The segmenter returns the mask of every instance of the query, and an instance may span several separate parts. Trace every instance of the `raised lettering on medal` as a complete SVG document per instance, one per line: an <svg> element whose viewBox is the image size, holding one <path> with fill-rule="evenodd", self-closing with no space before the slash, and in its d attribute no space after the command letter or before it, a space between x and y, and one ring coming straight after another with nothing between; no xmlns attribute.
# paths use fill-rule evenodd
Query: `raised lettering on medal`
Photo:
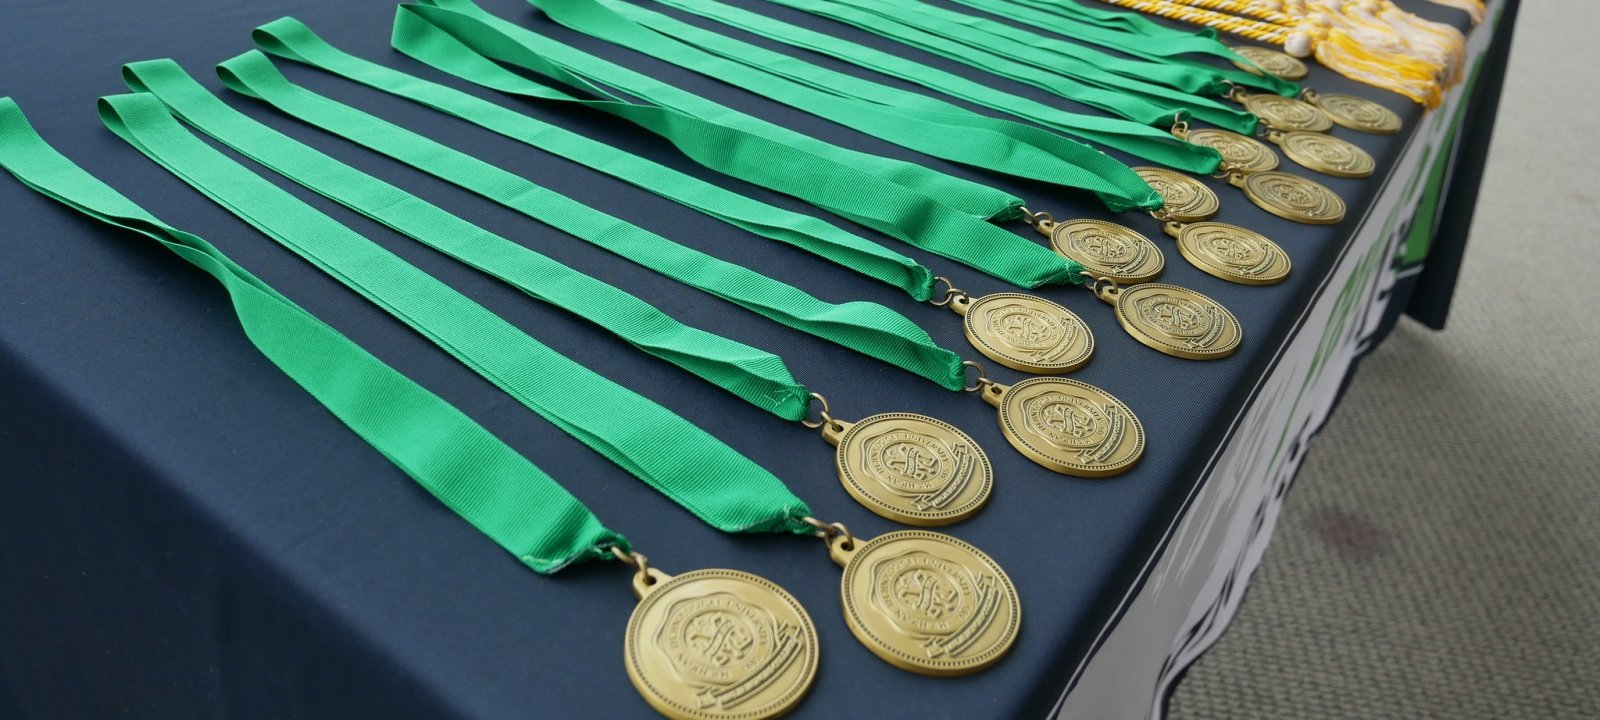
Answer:
<svg viewBox="0 0 1600 720"><path fill-rule="evenodd" d="M632 613L625 636L625 664L630 679L653 708L674 720L750 720L782 716L800 702L814 681L818 660L818 637L813 623L799 603L783 589L760 577L734 570L700 570L671 577L648 591Z"/></svg>

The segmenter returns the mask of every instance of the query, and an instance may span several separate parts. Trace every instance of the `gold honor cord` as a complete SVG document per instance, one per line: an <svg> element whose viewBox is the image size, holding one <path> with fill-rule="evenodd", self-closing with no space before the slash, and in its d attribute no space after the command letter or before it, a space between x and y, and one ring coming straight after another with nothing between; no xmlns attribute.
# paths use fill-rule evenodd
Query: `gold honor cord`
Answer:
<svg viewBox="0 0 1600 720"><path fill-rule="evenodd" d="M669 576L650 566L644 555L632 551L624 537L604 527L591 510L548 475L452 405L396 371L246 271L205 240L163 223L50 148L33 130L12 100L0 97L0 163L28 187L96 220L149 237L217 279L227 290L242 329L260 351L346 425L455 512L537 572L548 574L584 560L619 560L635 568L633 587L639 600L628 621L623 651L628 677L647 702L667 717L708 720L776 718L790 711L805 697L814 681L820 654L815 624L794 597L767 579L736 570L708 569ZM778 521L759 525L779 532L807 531L815 524L804 504L779 483L764 488ZM729 493L703 475L695 477L702 505L691 510L745 522L744 493ZM687 642L698 620L738 636L723 641L740 643L741 662L730 673L719 650Z"/></svg>
<svg viewBox="0 0 1600 720"><path fill-rule="evenodd" d="M1105 3L1225 31L1247 38L1284 47L1289 54L1298 57L1315 56L1320 63L1355 80L1399 93L1431 109L1442 102L1443 91L1459 81L1464 74L1465 40L1453 27L1423 20L1383 0L1336 3L1309 2L1298 0L1267 4L1244 3L1237 0L1099 0Z"/></svg>
<svg viewBox="0 0 1600 720"><path fill-rule="evenodd" d="M817 521L800 501L775 503L792 495L780 480L677 416L550 351L459 294L382 250L356 250L373 244L220 154L178 126L161 102L148 93L102 98L102 119L120 137L202 193L429 336L530 406L711 523L746 531L811 532L828 541L831 558L844 568L846 581L863 575L898 586L900 573L929 578L921 569L943 573L945 599L967 608L968 621L957 627L914 621L927 611L915 598L896 593L878 596L878 583L840 585L847 623L858 638L881 656L937 644L941 651L919 660L892 660L897 666L931 675L959 675L983 669L1002 657L1014 643L1020 622L1020 604L1010 579L984 553L954 538L928 531L898 531L860 542L842 524ZM642 601L628 628L629 677L654 708L677 718L769 718L791 710L814 676L815 634L785 630L800 623L793 600L769 583L736 571L701 571L672 578L653 570L638 554L618 553L637 568L634 585ZM750 674L691 672L704 658L663 647L656 641L669 633L684 632L701 610L716 606L751 624L747 630L769 638ZM517 365L517 382L507 383L497 369L502 358ZM719 512L709 514L695 503L714 499ZM556 371L588 374L570 382ZM601 424L572 424L581 415ZM767 699L751 713L751 698ZM637 459L652 459L649 469L635 464ZM303 242L318 246L320 253L309 253ZM670 477L643 470L670 469Z"/></svg>

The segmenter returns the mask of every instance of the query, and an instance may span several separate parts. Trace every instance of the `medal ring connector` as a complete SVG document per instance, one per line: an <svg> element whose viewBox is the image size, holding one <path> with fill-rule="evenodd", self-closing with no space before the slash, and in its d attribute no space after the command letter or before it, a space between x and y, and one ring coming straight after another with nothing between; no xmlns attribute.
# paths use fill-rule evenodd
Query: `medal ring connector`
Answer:
<svg viewBox="0 0 1600 720"><path fill-rule="evenodd" d="M953 285L949 279L942 276L935 276L936 288L941 284L945 287L941 299L928 301L930 305L937 307L944 307L949 305L958 298L967 297L967 293Z"/></svg>
<svg viewBox="0 0 1600 720"><path fill-rule="evenodd" d="M815 535L831 545L836 539L841 541L841 547L846 550L853 550L855 544L853 536L844 524L836 522L826 523L814 517L807 516L800 519L815 529Z"/></svg>
<svg viewBox="0 0 1600 720"><path fill-rule="evenodd" d="M963 391L969 393L976 393L993 384L993 382L987 378L986 370L983 366L973 361L963 361L963 366L969 367L976 371L977 375L973 385L963 388Z"/></svg>
<svg viewBox="0 0 1600 720"><path fill-rule="evenodd" d="M817 421L807 420L801 420L801 424L805 427L811 429L818 429L827 426L831 426L838 431L843 429L838 425L830 413L831 409L827 399L819 393L811 392L810 398L820 404L819 416Z"/></svg>

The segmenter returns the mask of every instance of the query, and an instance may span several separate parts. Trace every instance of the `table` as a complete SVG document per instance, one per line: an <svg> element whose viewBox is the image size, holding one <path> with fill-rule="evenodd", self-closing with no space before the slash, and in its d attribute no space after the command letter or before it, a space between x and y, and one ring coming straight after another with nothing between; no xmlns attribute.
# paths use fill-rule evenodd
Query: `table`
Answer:
<svg viewBox="0 0 1600 720"><path fill-rule="evenodd" d="M48 141L165 220L204 236L294 300L463 409L541 465L670 572L713 566L753 570L788 588L812 611L824 652L816 688L794 717L1157 717L1170 683L1225 627L1259 558L1297 464L1357 362L1404 310L1442 326L1490 131L1516 0L1493 3L1496 20L1472 33L1476 80L1426 118L1395 95L1379 98L1406 118L1407 130L1391 139L1342 133L1378 158L1377 178L1327 182L1351 204L1351 219L1330 229L1288 225L1227 192L1221 221L1245 224L1280 240L1297 266L1289 282L1264 289L1224 284L1169 256L1165 280L1198 289L1226 303L1246 326L1246 347L1228 361L1192 364L1141 348L1082 290L1046 290L1089 320L1099 343L1096 360L1073 376L1112 391L1137 410L1151 438L1148 455L1132 473L1099 482L1055 476L1009 451L988 407L726 305L231 94L226 100L267 123L490 229L635 292L676 316L783 355L798 378L831 396L843 417L898 409L933 414L972 433L994 459L998 488L989 508L953 531L991 554L1015 579L1027 617L1012 656L985 674L937 682L890 668L854 642L837 613L837 575L819 542L717 535L472 374L422 339L150 164L99 125L93 98L122 91L117 64L170 55L217 91L209 66L248 48L250 27L292 13L339 47L430 78L441 76L386 49L392 4L272 0L238 5L176 0L158 6L91 0L9 8L0 19L0 93L16 97ZM612 567L581 567L550 579L531 574L404 477L271 366L244 338L214 282L145 240L109 231L7 181L0 181L0 379L0 479L0 717L639 717L650 711L626 683L618 652L632 599L625 574ZM562 352L675 410L782 476L821 513L869 536L892 527L848 500L833 475L831 446L633 350L562 310L542 305L263 171L264 175L469 295ZM739 233L684 208L430 111L287 63L289 77L688 244L798 284L827 300L872 299L908 313L947 347L967 352L956 318L802 254ZM704 78L555 27L516 0L493 0L488 9L744 110L850 146L904 159L917 156ZM723 183L654 140L592 113L556 114L469 87L470 91ZM1080 196L920 158L941 168L996 184L1066 215L1105 216ZM914 249L908 253L978 294L1006 286ZM889 50L889 43L770 6L771 13ZM1328 92L1358 87L1318 68L1311 84ZM1405 5L1435 19L1461 16L1414 0ZM733 182L742 191L799 210L797 202ZM917 58L977 79L975 71L920 54ZM1027 87L1000 82L1007 90L1061 104Z"/></svg>

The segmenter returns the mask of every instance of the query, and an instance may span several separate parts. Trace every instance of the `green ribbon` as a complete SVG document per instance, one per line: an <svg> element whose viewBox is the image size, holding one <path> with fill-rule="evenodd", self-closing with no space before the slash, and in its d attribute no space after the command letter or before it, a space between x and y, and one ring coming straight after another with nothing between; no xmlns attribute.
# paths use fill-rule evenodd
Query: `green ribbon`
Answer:
<svg viewBox="0 0 1600 720"><path fill-rule="evenodd" d="M297 182L539 298L583 316L651 354L666 359L764 409L792 421L805 417L810 392L794 382L777 356L684 325L629 294L485 230L258 123L220 102L169 59L130 64L123 70L131 88L155 94L180 117L220 141ZM935 344L922 329L895 311L871 302L825 303L794 287L679 244L428 139L326 99L312 97L302 104L318 119L340 125L339 134L484 195L591 244L786 325L890 363L956 390L965 385L961 358ZM240 61L233 66L267 85L277 72L262 54L253 53L254 62Z"/></svg>
<svg viewBox="0 0 1600 720"><path fill-rule="evenodd" d="M1170 66L1121 58L924 3L890 3L872 0L770 0L775 3L831 19L1000 76L1144 123L1168 128L1179 117L1190 116L1236 132L1254 133L1257 121L1254 115L1219 101L1109 71L1109 65L1132 64L1151 74L1170 73ZM1052 119L1063 111L947 73L928 66L710 0L657 0L661 3L729 24L764 37L796 45L864 66L855 57L873 60L872 69L891 68L887 73L944 92L950 77L960 81L961 97L1059 129ZM623 3L608 1L608 5L644 24L674 36L685 30L694 34L718 36ZM1227 91L1226 83L1205 87L1213 97ZM1040 48L1022 40L1029 38L1061 48ZM1028 115L1013 108L1029 107ZM662 21L674 29L657 26Z"/></svg>
<svg viewBox="0 0 1600 720"><path fill-rule="evenodd" d="M982 169L1070 187L1084 188L1083 176L1090 175L1135 189L1143 182L1128 167L1087 146L1022 123L977 114L939 100L825 68L690 26L677 26L694 45L650 29L594 0L529 0L554 20L571 28L655 57L909 149ZM1173 111L1093 88L1095 102L1138 115L1139 122L1059 111L1051 115L1052 125L1064 133L1189 172L1210 173L1220 164L1220 155L1211 149L1186 143L1149 125L1173 122ZM701 40L724 49L722 53L708 52ZM775 71L770 64L782 60L789 72ZM635 8L629 14L652 15L649 11Z"/></svg>
<svg viewBox="0 0 1600 720"><path fill-rule="evenodd" d="M536 100L580 105L614 115L657 133L700 162L709 163L728 153L741 158L760 150L764 162L779 158L805 172L807 181L814 182L826 171L796 159L827 159L822 168L841 165L855 168L939 200L975 217L1001 219L1019 218L1022 201L1000 190L911 163L846 149L751 116L554 40L489 14L470 0L429 0L398 6L391 44L399 52L468 81ZM542 85L499 66L497 62L533 72L583 98ZM643 102L631 102L601 86L608 86ZM721 163L748 172L738 159ZM719 132L728 128L744 131L739 136ZM751 136L770 141L764 144L750 142ZM1115 192L1108 183L1098 191ZM839 188L848 194L857 188ZM776 150L781 156L765 155Z"/></svg>
<svg viewBox="0 0 1600 720"><path fill-rule="evenodd" d="M1227 83L1264 90L1288 97L1298 95L1299 85L1264 73L1258 75L1234 69L1222 69L1180 57L1191 54L1207 55L1231 62L1249 62L1218 40L1215 29L1205 28L1191 32L1156 24L1138 13L1083 6L1069 0L951 0L956 3L1021 23L1032 28L1054 32L1076 41L1093 44L1216 78ZM1108 70L1138 78L1150 77L1130 68L1107 65ZM1004 24L1005 32L1016 33L1018 28Z"/></svg>
<svg viewBox="0 0 1600 720"><path fill-rule="evenodd" d="M817 218L756 200L648 159L451 88L367 61L333 48L292 19L283 19L263 27L257 35L281 50L288 39L293 38L296 56L344 77L430 107L665 197L752 233L790 245L900 289L920 302L932 298L936 282L932 272L915 260ZM286 101L301 96L301 89L277 79L283 77L263 63L259 81L254 73L223 73L229 86L295 115Z"/></svg>
<svg viewBox="0 0 1600 720"><path fill-rule="evenodd" d="M612 558L611 547L629 549L626 538L604 527L593 513L546 473L446 401L404 376L245 270L204 239L167 225L54 150L36 133L13 100L0 97L0 164L24 185L95 220L148 237L215 278L226 290L243 331L258 350L359 436L452 510L535 571L548 574L580 561ZM719 496L695 498L711 516L740 517L746 510L736 505L722 506ZM785 513L804 511L798 500L784 501Z"/></svg>
<svg viewBox="0 0 1600 720"><path fill-rule="evenodd" d="M471 15L425 5L402 5L397 12L393 43L402 53L469 81L534 100L582 105L626 119L667 139L689 157L719 172L791 195L926 250L964 264L1021 287L1082 282L1082 266L968 213L995 200L994 213L1007 219L1021 217L1020 202L995 189L936 173L920 166L847 150L757 119L587 55L485 14ZM327 59L322 42L296 21L285 19L257 29L256 40L266 52L318 66ZM604 71L608 82L625 83L627 92L692 107L705 117L657 105L622 102L539 52L553 52L592 71ZM491 61L489 54L501 62L537 72L581 92L608 99L583 101L539 84ZM1161 197L1146 185L1143 205L1159 208ZM457 4L468 0L434 0Z"/></svg>
<svg viewBox="0 0 1600 720"><path fill-rule="evenodd" d="M936 344L920 327L895 311L874 302L827 303L785 283L687 247L589 207L510 172L371 115L290 84L261 52L251 51L218 66L226 85L247 95L255 95L299 119L471 191L669 277L735 303L775 321L908 370L954 391L965 385L962 357ZM276 163L287 154L271 144L261 144L258 151ZM314 182L317 188L338 187L331 176L327 182ZM283 137L281 144L298 143ZM216 106L226 107L206 94Z"/></svg>
<svg viewBox="0 0 1600 720"><path fill-rule="evenodd" d="M729 532L780 532L805 535L813 529L802 521L811 511L768 471L669 410L601 376L545 346L480 305L236 163L185 130L156 96L143 93L101 98L99 114L109 129L180 179L425 336L525 405L718 529Z"/></svg>

